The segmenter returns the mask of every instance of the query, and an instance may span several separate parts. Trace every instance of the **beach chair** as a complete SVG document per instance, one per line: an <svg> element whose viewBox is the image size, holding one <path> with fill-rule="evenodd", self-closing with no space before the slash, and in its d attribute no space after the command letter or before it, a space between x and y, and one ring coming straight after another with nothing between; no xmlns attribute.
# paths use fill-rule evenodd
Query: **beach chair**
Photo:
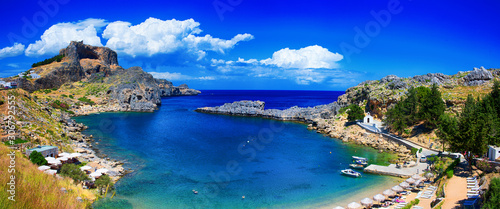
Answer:
<svg viewBox="0 0 500 209"><path fill-rule="evenodd" d="M425 209L423 207L419 206L413 206L412 209Z"/></svg>
<svg viewBox="0 0 500 209"><path fill-rule="evenodd" d="M414 198L417 199L418 199L422 196L423 192L424 191L419 191L421 192L418 192L416 197Z"/></svg>
<svg viewBox="0 0 500 209"><path fill-rule="evenodd" d="M433 191L437 189L437 187L435 186L429 186L428 188L429 190L433 190Z"/></svg>
<svg viewBox="0 0 500 209"><path fill-rule="evenodd" d="M475 176L471 177L468 177L467 180L476 180L478 178Z"/></svg>
<svg viewBox="0 0 500 209"><path fill-rule="evenodd" d="M407 204L405 201L404 203L400 203L394 208L396 209L400 209L406 206Z"/></svg>
<svg viewBox="0 0 500 209"><path fill-rule="evenodd" d="M432 197L432 195L427 195L425 194L421 196L422 198L427 199L431 199Z"/></svg>
<svg viewBox="0 0 500 209"><path fill-rule="evenodd" d="M467 185L468 190L469 189L477 187L479 187L477 184L475 185Z"/></svg>

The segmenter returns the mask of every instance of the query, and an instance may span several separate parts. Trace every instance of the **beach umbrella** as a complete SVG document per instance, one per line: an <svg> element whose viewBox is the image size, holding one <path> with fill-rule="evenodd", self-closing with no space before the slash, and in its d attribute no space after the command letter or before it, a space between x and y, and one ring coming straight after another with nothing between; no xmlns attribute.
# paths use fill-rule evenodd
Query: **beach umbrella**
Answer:
<svg viewBox="0 0 500 209"><path fill-rule="evenodd" d="M410 178L417 180L419 180L423 178L419 175L417 174L415 174Z"/></svg>
<svg viewBox="0 0 500 209"><path fill-rule="evenodd" d="M337 206L332 209L344 209L346 208L339 206Z"/></svg>
<svg viewBox="0 0 500 209"><path fill-rule="evenodd" d="M407 182L403 182L398 185L403 188L408 188L410 186Z"/></svg>
<svg viewBox="0 0 500 209"><path fill-rule="evenodd" d="M71 154L64 152L61 153L59 153L58 156L61 157L66 157Z"/></svg>
<svg viewBox="0 0 500 209"><path fill-rule="evenodd" d="M91 177L97 178L103 175L100 173L94 172L89 175Z"/></svg>
<svg viewBox="0 0 500 209"><path fill-rule="evenodd" d="M411 178L409 178L405 181L410 184L411 184L415 183L415 179Z"/></svg>
<svg viewBox="0 0 500 209"><path fill-rule="evenodd" d="M419 180L415 182L414 185L418 186L419 185L422 183L422 180Z"/></svg>
<svg viewBox="0 0 500 209"><path fill-rule="evenodd" d="M46 157L44 158L48 161L51 160L55 160L55 158L53 157Z"/></svg>
<svg viewBox="0 0 500 209"><path fill-rule="evenodd" d="M93 168L89 166L83 166L79 168L81 169L80 170L84 171L86 170L90 170Z"/></svg>
<svg viewBox="0 0 500 209"><path fill-rule="evenodd" d="M381 202L385 200L386 199L384 195L380 194L378 194L374 196L373 199L374 200L378 202Z"/></svg>
<svg viewBox="0 0 500 209"><path fill-rule="evenodd" d="M357 209L361 207L362 206L358 203L356 202L352 202L348 204L347 207L349 209Z"/></svg>
<svg viewBox="0 0 500 209"><path fill-rule="evenodd" d="M383 195L387 196L391 196L395 195L395 191L391 190L392 189L388 189L384 191L383 194Z"/></svg>
<svg viewBox="0 0 500 209"><path fill-rule="evenodd" d="M369 207L373 205L373 200L369 198L365 198L360 201L363 206Z"/></svg>
<svg viewBox="0 0 500 209"><path fill-rule="evenodd" d="M47 160L47 163L52 165L61 164L61 161L57 159L53 159L51 160Z"/></svg>
<svg viewBox="0 0 500 209"><path fill-rule="evenodd" d="M64 161L68 161L68 157L59 157L61 158L57 158L57 160Z"/></svg>
<svg viewBox="0 0 500 209"><path fill-rule="evenodd" d="M41 165L43 166L39 166L38 169L38 170L43 171L50 169L50 167L49 166Z"/></svg>
<svg viewBox="0 0 500 209"><path fill-rule="evenodd" d="M102 168L104 169L99 169L94 172L98 173L105 174L110 170L106 169Z"/></svg>
<svg viewBox="0 0 500 209"><path fill-rule="evenodd" d="M68 156L71 158L81 157L83 155L79 153L73 153Z"/></svg>
<svg viewBox="0 0 500 209"><path fill-rule="evenodd" d="M391 188L394 192L399 192L403 191L403 188L400 186L397 185Z"/></svg>

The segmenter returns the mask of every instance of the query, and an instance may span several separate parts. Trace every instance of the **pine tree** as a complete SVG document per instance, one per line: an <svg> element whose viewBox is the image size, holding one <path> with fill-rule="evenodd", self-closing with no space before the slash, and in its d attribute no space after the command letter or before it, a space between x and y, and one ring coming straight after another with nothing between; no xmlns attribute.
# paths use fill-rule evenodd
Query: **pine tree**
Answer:
<svg viewBox="0 0 500 209"><path fill-rule="evenodd" d="M364 111L359 106L355 104L351 104L348 108L349 108L348 115L348 117L347 118L349 122L353 122L357 120L362 120L364 117Z"/></svg>

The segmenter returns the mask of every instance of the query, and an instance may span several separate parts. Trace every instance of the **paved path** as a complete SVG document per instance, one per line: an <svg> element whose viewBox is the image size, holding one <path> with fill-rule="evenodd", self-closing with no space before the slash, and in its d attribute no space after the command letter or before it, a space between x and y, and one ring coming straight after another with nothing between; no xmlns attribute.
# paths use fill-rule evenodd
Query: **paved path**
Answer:
<svg viewBox="0 0 500 209"><path fill-rule="evenodd" d="M422 174L423 172L427 167L427 163L418 163L417 165L413 167L403 168L396 168L396 164L392 164L388 166L373 165L370 165L364 169L364 172L372 173L402 177L410 177L415 174Z"/></svg>
<svg viewBox="0 0 500 209"><path fill-rule="evenodd" d="M357 125L364 129L374 133L377 133L382 135L385 137L401 142L401 143L413 148L420 149L422 148L422 155L428 156L433 154L436 155L439 153L437 151L429 149L429 148L421 146L417 144L388 133L385 132L387 131L383 131L378 128L376 128L370 124L367 124L358 122Z"/></svg>

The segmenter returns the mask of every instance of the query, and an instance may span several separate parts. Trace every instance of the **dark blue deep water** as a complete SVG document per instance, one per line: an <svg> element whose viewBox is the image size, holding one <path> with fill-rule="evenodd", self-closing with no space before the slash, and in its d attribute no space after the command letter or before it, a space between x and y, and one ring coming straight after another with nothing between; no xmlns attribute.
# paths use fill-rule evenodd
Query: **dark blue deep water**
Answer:
<svg viewBox="0 0 500 209"><path fill-rule="evenodd" d="M263 119L208 114L193 112L198 107L221 105L226 102L241 100L260 100L266 102L266 108L284 109L293 106L313 106L333 102L344 92L313 91L206 91L197 96L163 98L161 108L153 113L105 113L75 118L79 122L85 123L90 128L84 132L93 135L99 144L94 146L111 158L117 159L125 162L124 167L135 170L116 183L116 196L110 201L101 201L94 204L98 208L313 208L344 201L364 189L384 184L393 180L387 177L366 174L361 178L350 178L339 175L340 170L347 167L352 155L364 156L376 160L382 156L372 149L345 144L312 131L307 130L304 124ZM191 190L198 190L199 194L195 195Z"/></svg>

